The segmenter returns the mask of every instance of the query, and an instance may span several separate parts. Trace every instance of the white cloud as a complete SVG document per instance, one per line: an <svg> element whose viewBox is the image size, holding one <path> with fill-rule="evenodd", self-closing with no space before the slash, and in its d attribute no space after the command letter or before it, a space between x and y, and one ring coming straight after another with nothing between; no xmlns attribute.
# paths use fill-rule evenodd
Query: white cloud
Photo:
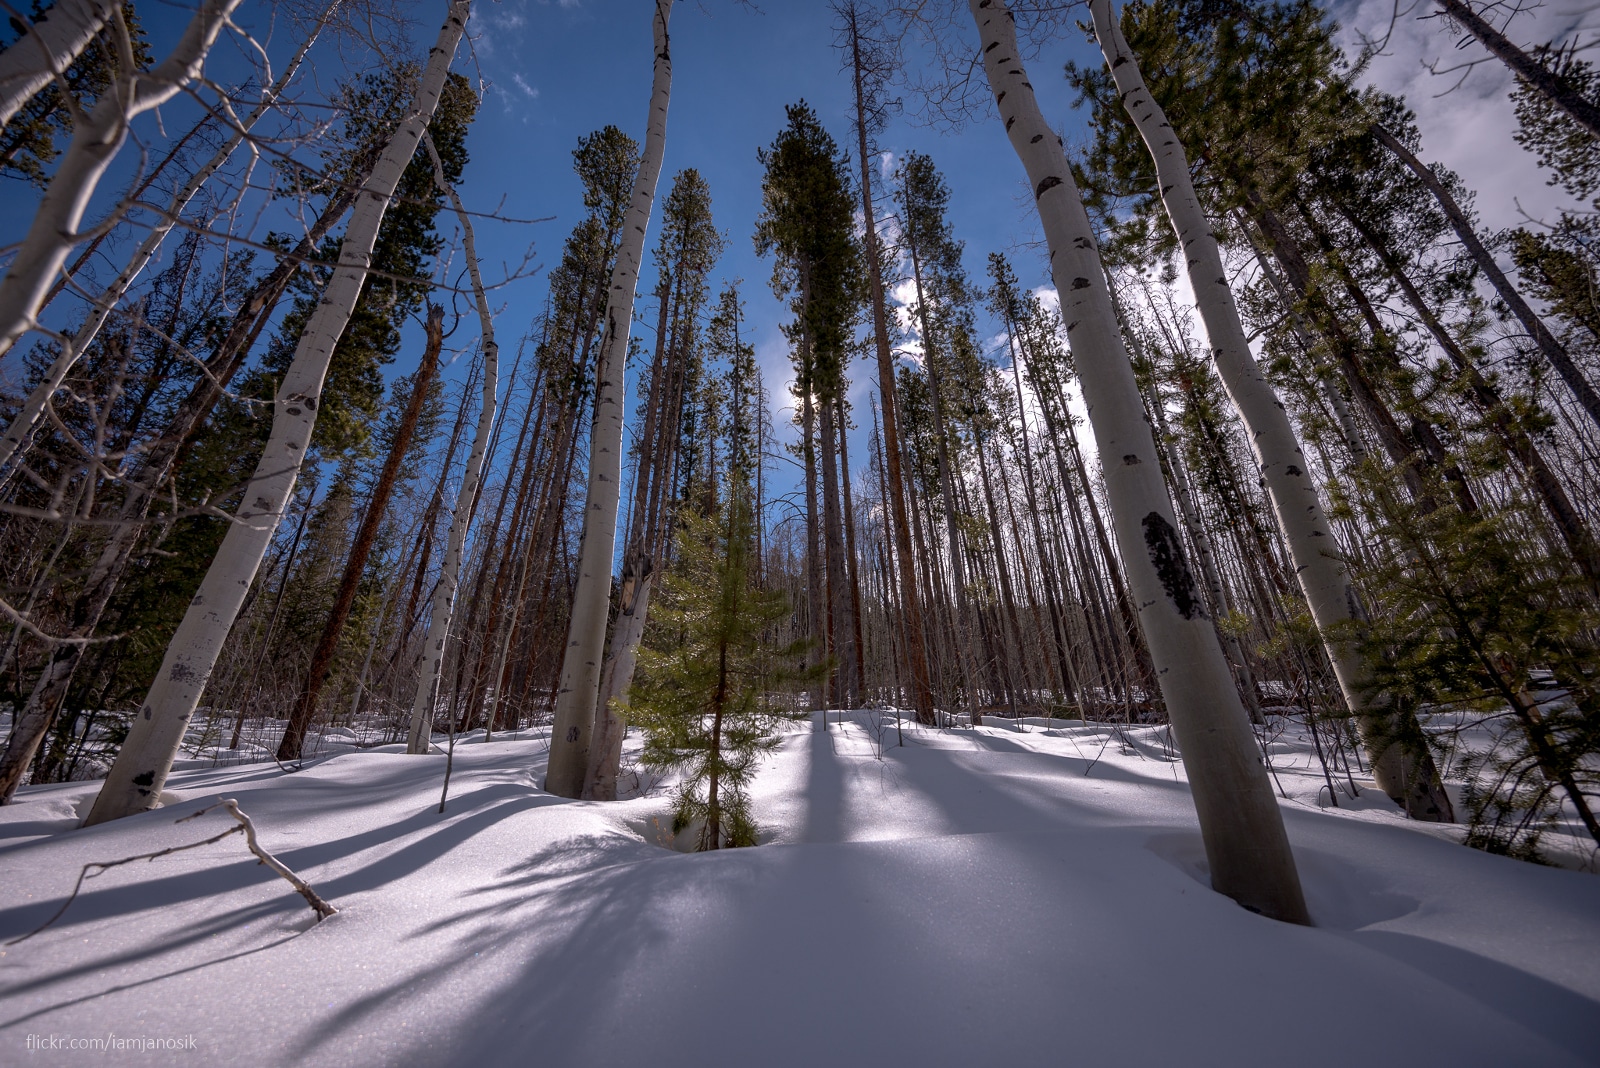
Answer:
<svg viewBox="0 0 1600 1068"><path fill-rule="evenodd" d="M540 95L538 87L530 86L520 74L514 72L511 77L514 84L530 99L537 99Z"/></svg>
<svg viewBox="0 0 1600 1068"><path fill-rule="evenodd" d="M1574 207L1560 190L1549 186L1534 157L1512 139L1516 124L1511 95L1514 85L1510 71L1474 42L1459 48L1460 40L1443 17L1420 18L1433 9L1430 4L1396 23L1385 53L1374 60L1365 80L1381 89L1401 95L1416 113L1425 162L1442 162L1458 173L1477 194L1474 205L1486 230L1524 224L1523 211L1535 217L1552 217L1561 206ZM1527 48L1538 42L1600 32L1600 11L1592 5L1577 6L1558 0L1518 15L1506 30L1509 37ZM1357 0L1341 9L1341 42L1352 56L1359 45L1358 31L1376 36L1387 26L1393 11L1392 0ZM1453 90L1460 74L1434 75L1424 64L1436 61L1439 70L1483 58Z"/></svg>

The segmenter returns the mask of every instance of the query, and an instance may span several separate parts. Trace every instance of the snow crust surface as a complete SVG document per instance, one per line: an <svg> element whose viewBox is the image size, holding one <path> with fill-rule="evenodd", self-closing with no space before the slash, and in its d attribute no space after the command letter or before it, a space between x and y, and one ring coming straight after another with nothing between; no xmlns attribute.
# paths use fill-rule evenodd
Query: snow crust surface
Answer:
<svg viewBox="0 0 1600 1068"><path fill-rule="evenodd" d="M1212 891L1183 770L1163 729L1004 725L943 731L896 729L877 715L857 712L790 735L755 784L763 846L693 855L671 849L666 788L613 804L565 801L542 792L545 737L459 741L448 811L437 813L444 757L406 757L397 747L340 754L288 775L272 764L175 772L165 808L95 828L75 829L98 783L27 788L0 815L0 941L32 931L60 906L83 865L199 840L227 827L224 813L173 823L219 796L235 797L259 827L263 844L342 910L320 925L287 884L253 861L239 837L94 876L54 926L0 953L0 1064L107 1063L107 1052L36 1048L42 1036L193 1039L193 1050L119 1050L117 1062L276 1065L1214 1065L1600 1065L1600 878L1483 854L1450 841L1453 830L1408 824L1372 791L1329 808L1320 770L1280 766L1284 815L1316 926L1302 929L1255 916Z"/></svg>

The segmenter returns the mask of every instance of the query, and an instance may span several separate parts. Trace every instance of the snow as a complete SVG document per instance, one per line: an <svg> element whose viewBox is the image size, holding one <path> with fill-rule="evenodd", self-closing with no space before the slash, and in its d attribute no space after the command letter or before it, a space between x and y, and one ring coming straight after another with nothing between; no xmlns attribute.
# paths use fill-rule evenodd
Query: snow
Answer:
<svg viewBox="0 0 1600 1068"><path fill-rule="evenodd" d="M761 847L691 855L662 847L667 789L609 805L566 801L541 792L545 738L460 739L447 813L437 814L444 757L407 757L397 747L341 752L288 775L272 763L215 768L191 761L172 776L165 808L91 829L73 830L97 783L26 788L0 815L0 940L27 933L58 908L83 865L197 840L226 827L225 813L173 824L218 795L236 797L259 827L263 843L342 911L319 925L291 887L251 860L238 837L95 876L55 926L0 954L0 1063L103 1063L103 1051L29 1050L29 1036L193 1039L193 1051L118 1051L131 1063L653 1065L1326 1064L1574 1065L1600 1063L1600 878L1479 853L1449 840L1457 831L1408 824L1370 793L1333 809L1301 742L1287 735L1273 746L1285 817L1317 928L1289 927L1246 912L1209 889L1188 790L1164 729L1028 724L896 734L892 720L862 712L790 735L756 782L756 816L767 832Z"/></svg>

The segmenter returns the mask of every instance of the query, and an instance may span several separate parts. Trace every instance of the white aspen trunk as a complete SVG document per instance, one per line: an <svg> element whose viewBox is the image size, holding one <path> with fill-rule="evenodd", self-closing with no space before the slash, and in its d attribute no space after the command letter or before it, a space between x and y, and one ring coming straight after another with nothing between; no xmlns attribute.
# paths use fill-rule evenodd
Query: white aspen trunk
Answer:
<svg viewBox="0 0 1600 1068"><path fill-rule="evenodd" d="M89 113L76 119L72 140L41 201L32 224L0 285L0 355L4 355L34 325L42 302L80 236L77 230L101 176L127 137L133 118L166 102L200 74L207 52L241 0L205 0L168 58L148 72L122 72Z"/></svg>
<svg viewBox="0 0 1600 1068"><path fill-rule="evenodd" d="M0 54L0 126L5 125L33 97L66 71L104 25L117 5L117 0L58 0L24 31L23 36Z"/></svg>
<svg viewBox="0 0 1600 1068"><path fill-rule="evenodd" d="M1179 244L1218 373L1244 423L1297 576L1347 706L1356 717L1379 787L1415 819L1451 821L1451 805L1434 775L1395 743L1388 700L1371 692L1369 672L1349 631L1359 620L1356 596L1300 445L1284 407L1250 351L1215 235L1195 192L1182 142L1145 86L1139 67L1107 0L1089 0L1096 35L1123 104L1152 156L1163 203Z"/></svg>
<svg viewBox="0 0 1600 1068"><path fill-rule="evenodd" d="M86 318L74 335L63 343L61 350L0 439L0 472L24 445L43 411L71 369L93 341L111 313L159 249L195 195L247 137L254 125L273 107L342 0L333 0L303 45L290 60L282 75L272 84L255 107L212 158L193 175L173 199L116 278L93 303Z"/></svg>
<svg viewBox="0 0 1600 1068"><path fill-rule="evenodd" d="M1040 110L1019 55L1013 17L1002 0L968 0L981 39L984 68L1012 146L1025 167L1050 252L1051 267L1102 463L1118 543L1163 696L1182 750L1215 890L1268 917L1303 924L1310 923L1281 815L1230 670L1183 553L1156 448L1105 283L1094 235L1062 146Z"/></svg>
<svg viewBox="0 0 1600 1068"><path fill-rule="evenodd" d="M338 265L298 343L275 400L272 429L248 491L198 591L167 648L161 667L87 820L92 825L150 808L156 803L187 726L291 496L316 422L318 401L334 348L347 324L365 280L373 246L389 202L435 110L470 10L470 0L452 0L442 29L423 74L414 105L389 142L358 197L341 246Z"/></svg>
<svg viewBox="0 0 1600 1068"><path fill-rule="evenodd" d="M616 707L617 714L609 716L598 715L585 780L583 796L591 800L616 800L616 789L626 725L622 712L627 706L628 691L634 676L654 585L654 572L648 572L625 584L608 654L604 662L600 681L598 709Z"/></svg>
<svg viewBox="0 0 1600 1068"><path fill-rule="evenodd" d="M577 580L554 717L545 790L576 799L583 789L601 682L619 501L623 442L624 374L636 287L658 178L662 166L672 74L669 31L672 0L653 0L654 73L645 144L610 282L604 338L599 355L598 395L591 439L591 455Z"/></svg>
<svg viewBox="0 0 1600 1068"><path fill-rule="evenodd" d="M481 408L476 433L452 515L447 547L442 563L440 579L435 587L428 628L424 638L424 664L413 699L407 753L418 755L428 752L431 737L437 684L443 668L467 530L473 514L489 440L497 412L498 352L491 311L483 283L470 218L457 194L447 182L441 161L430 138L424 133L424 142L433 164L435 182L450 199L463 230L463 245L478 311L484 357L484 371Z"/></svg>

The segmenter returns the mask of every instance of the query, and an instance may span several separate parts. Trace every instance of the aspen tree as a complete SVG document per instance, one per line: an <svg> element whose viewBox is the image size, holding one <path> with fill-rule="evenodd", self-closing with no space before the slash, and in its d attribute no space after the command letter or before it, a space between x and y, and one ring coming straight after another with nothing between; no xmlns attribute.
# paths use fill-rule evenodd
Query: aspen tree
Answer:
<svg viewBox="0 0 1600 1068"><path fill-rule="evenodd" d="M470 11L470 0L453 0L418 87L414 104L392 136L358 198L341 245L338 266L304 330L275 399L272 429L254 476L225 539L168 646L159 671L86 822L94 825L155 806L188 724L292 494L316 422L320 396L333 350L348 321L362 289L375 240L390 200L436 108Z"/></svg>
<svg viewBox="0 0 1600 1068"><path fill-rule="evenodd" d="M612 270L604 333L596 379L598 388L577 580L556 703L545 789L560 796L579 797L588 768L589 748L598 703L610 600L620 486L623 439L624 374L635 294L656 187L663 161L672 75L669 30L672 0L653 0L654 71L645 145L632 193L615 266Z"/></svg>
<svg viewBox="0 0 1600 1068"><path fill-rule="evenodd" d="M1388 700L1370 690L1368 671L1350 630L1360 624L1356 596L1296 435L1285 410L1250 351L1215 235L1196 195L1181 140L1146 87L1137 63L1107 0L1089 0L1096 37L1123 104L1149 150L1157 173L1161 198L1175 234L1212 351L1214 365L1245 425L1295 570L1346 703L1358 721L1378 786L1414 819L1451 821L1452 809L1428 754L1409 753L1397 743Z"/></svg>
<svg viewBox="0 0 1600 1068"><path fill-rule="evenodd" d="M477 307L484 361L481 405L477 429L454 508L439 580L436 585L424 645L423 668L413 697L407 752L414 755L427 753L432 730L434 700L449 638L466 535L474 513L490 436L498 410L498 349L490 306L482 279L471 220L455 189L448 183L442 162L430 137L424 132L422 140L433 165L435 183L451 202L462 228L464 251Z"/></svg>
<svg viewBox="0 0 1600 1068"><path fill-rule="evenodd" d="M25 27L20 39L0 53L0 126L5 125L35 95L64 73L78 55L86 48L121 4L116 0L57 0L36 21Z"/></svg>
<svg viewBox="0 0 1600 1068"><path fill-rule="evenodd" d="M1116 534L1164 698L1183 752L1215 889L1272 918L1304 924L1309 921L1287 836L1246 714L1182 549L1142 398L1120 338L1092 228L1061 144L1038 107L1018 50L1013 16L1002 0L968 0L979 35L985 72L1010 141L1025 169L1043 227L1110 498Z"/></svg>
<svg viewBox="0 0 1600 1068"><path fill-rule="evenodd" d="M208 51L241 0L205 0L170 55L152 70L135 70L125 47L113 88L104 94L89 112L76 118L72 140L0 285L0 356L6 353L33 325L44 299L80 235L76 232L102 175L126 139L134 118L163 104L200 75Z"/></svg>
<svg viewBox="0 0 1600 1068"><path fill-rule="evenodd" d="M256 123L275 106L280 95L297 73L305 57L343 0L333 0L280 76L263 95L256 107L234 127L234 131L214 155L182 186L117 276L94 301L86 318L62 346L60 352L25 401L0 440L0 470L4 469L18 449L25 443L50 400L144 268L148 265L193 198L249 135ZM59 3L49 11L52 16L63 5Z"/></svg>
<svg viewBox="0 0 1600 1068"><path fill-rule="evenodd" d="M583 795L590 800L614 800L626 725L620 710L626 706L653 594L668 550L675 500L667 481L679 450L684 406L680 386L700 363L698 322L707 293L705 278L724 246L711 217L709 190L697 170L679 172L663 205L662 234L656 255L661 269L657 290L660 305L656 347L638 442L628 534L624 549L617 615L606 651ZM736 286L724 291L710 326L713 349L722 349L737 366L749 348L740 341L739 322L742 314ZM732 448L738 449L736 424Z"/></svg>

